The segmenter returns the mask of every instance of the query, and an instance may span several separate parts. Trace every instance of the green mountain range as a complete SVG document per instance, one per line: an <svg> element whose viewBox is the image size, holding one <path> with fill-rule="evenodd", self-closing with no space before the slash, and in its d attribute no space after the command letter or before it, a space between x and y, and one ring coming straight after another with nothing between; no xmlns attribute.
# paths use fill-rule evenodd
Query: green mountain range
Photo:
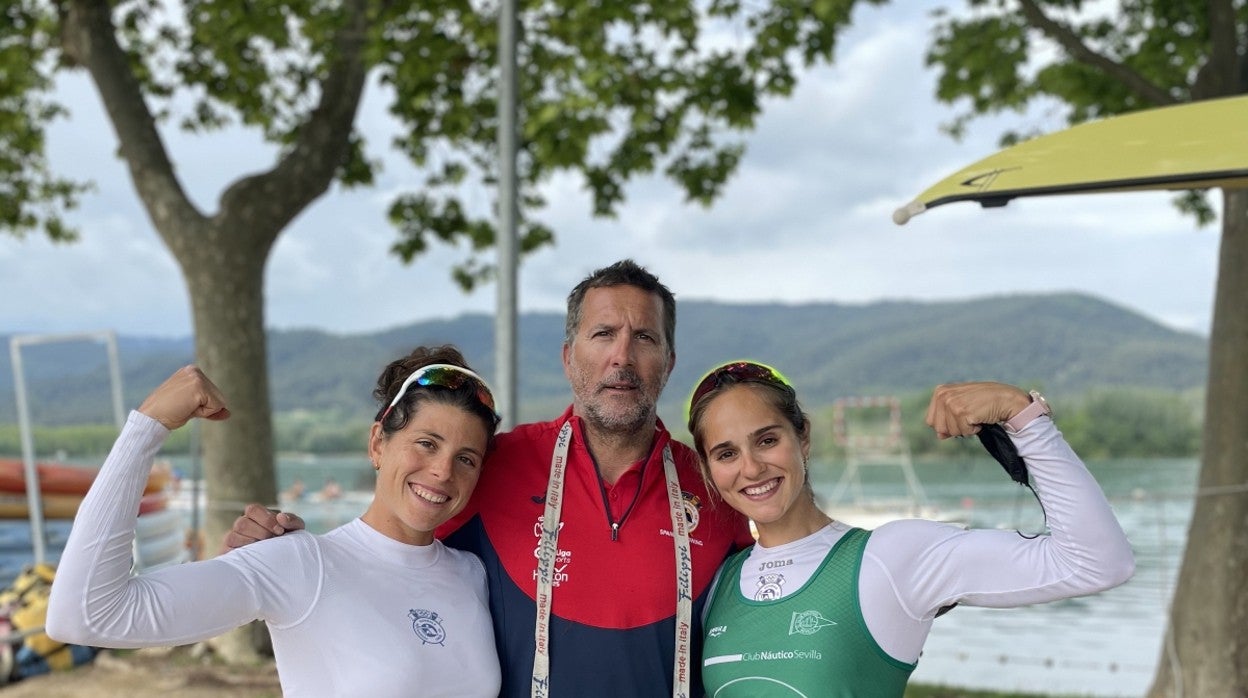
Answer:
<svg viewBox="0 0 1248 698"><path fill-rule="evenodd" d="M1173 330L1133 311L1084 294L1006 296L946 302L759 304L680 301L677 334L677 363L659 409L669 423L678 418L693 383L712 365L736 358L750 358L773 364L794 381L807 408L826 405L842 395L916 394L943 382L989 379L1042 389L1051 396L1074 396L1105 387L1133 387L1180 391L1203 388L1207 369L1207 338ZM328 411L367 420L374 410L370 395L376 376L387 361L419 343L455 343L488 380L493 374L493 317L483 314L466 314L452 319L421 322L373 333L344 335L312 330L275 330L270 333L270 381L275 412ZM42 425L109 421L111 413L106 354L101 345L76 343L27 346L21 354L33 422ZM518 318L519 422L554 416L571 398L559 361L564 322L562 313L525 313ZM174 369L192 360L191 338L161 339L122 336L118 338L126 408L134 406ZM0 359L0 424L17 422L10 355L5 351Z"/></svg>

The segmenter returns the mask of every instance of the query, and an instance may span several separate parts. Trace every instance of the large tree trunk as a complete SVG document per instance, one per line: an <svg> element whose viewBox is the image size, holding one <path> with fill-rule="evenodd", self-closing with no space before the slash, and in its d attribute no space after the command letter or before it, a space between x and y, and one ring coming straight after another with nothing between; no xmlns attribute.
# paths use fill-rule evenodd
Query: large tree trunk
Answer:
<svg viewBox="0 0 1248 698"><path fill-rule="evenodd" d="M193 263L182 267L192 303L197 364L222 391L231 411L231 418L223 422L202 421L204 465L207 505L204 518L206 549L211 556L247 502L275 503L277 495L273 450L273 432L267 374L267 346L264 322L264 268L268 250L258 250L215 232L189 239L197 249ZM256 650L267 647L267 633L251 624L218 638L213 645L228 661L247 662L256 659ZM253 241L272 236L258 235L247 238Z"/></svg>
<svg viewBox="0 0 1248 698"><path fill-rule="evenodd" d="M1244 305L1248 297L1248 190L1226 190L1224 195L1223 230L1211 338L1202 463L1197 494L1180 575L1171 608L1169 624L1150 697L1248 696L1248 534L1248 380L1248 315Z"/></svg>
<svg viewBox="0 0 1248 698"><path fill-rule="evenodd" d="M194 269L184 270L193 308L196 360L208 376L221 388L232 414L228 421L203 423L204 468L209 505L205 520L209 547L220 541L247 502L276 502L276 483L274 475L272 425L266 361L267 348L263 309L263 282L264 256L242 251L232 252L209 243L204 247L212 251L197 255Z"/></svg>

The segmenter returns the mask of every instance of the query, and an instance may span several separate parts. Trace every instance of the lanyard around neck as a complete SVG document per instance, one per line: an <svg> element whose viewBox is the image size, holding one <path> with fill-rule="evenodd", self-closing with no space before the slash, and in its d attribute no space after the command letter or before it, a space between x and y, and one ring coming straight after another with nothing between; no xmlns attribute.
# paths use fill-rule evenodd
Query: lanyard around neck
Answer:
<svg viewBox="0 0 1248 698"><path fill-rule="evenodd" d="M535 653L531 689L531 698L548 698L550 694L550 618L553 601L555 563L569 444L572 436L572 426L570 418L559 431L553 453L537 554ZM691 644L693 634L692 621L692 559L683 501L670 444L663 449L664 470L672 527L676 565L677 605L675 623L675 653L673 671L673 694L675 698L689 697Z"/></svg>

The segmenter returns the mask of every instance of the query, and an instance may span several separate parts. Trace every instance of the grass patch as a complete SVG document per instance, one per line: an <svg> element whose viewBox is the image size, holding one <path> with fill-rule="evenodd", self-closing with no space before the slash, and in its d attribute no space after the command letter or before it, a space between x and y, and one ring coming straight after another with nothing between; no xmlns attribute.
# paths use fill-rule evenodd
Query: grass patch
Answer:
<svg viewBox="0 0 1248 698"><path fill-rule="evenodd" d="M1058 698L1051 694L1006 692L991 690L976 690L956 687L938 686L919 684L908 684L904 694L905 698Z"/></svg>

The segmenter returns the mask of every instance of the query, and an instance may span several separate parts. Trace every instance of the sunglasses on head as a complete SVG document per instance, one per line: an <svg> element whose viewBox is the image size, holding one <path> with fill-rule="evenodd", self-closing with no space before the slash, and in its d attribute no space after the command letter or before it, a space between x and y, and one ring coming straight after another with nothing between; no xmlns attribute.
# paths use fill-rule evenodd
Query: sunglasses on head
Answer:
<svg viewBox="0 0 1248 698"><path fill-rule="evenodd" d="M456 390L469 382L474 388L477 400L494 414L496 422L500 419L495 410L495 403L491 392L483 379L472 371L465 368L449 364L431 364L422 367L411 374L402 384L393 399L376 420L382 422L405 395L411 385L415 384L424 387L433 386Z"/></svg>
<svg viewBox="0 0 1248 698"><path fill-rule="evenodd" d="M705 375L695 388L689 402L689 409L692 410L695 405L708 394L725 383L725 378L731 378L731 383L750 381L766 383L792 390L792 386L789 382L780 372L773 368L759 363L747 361L734 361L717 367Z"/></svg>

